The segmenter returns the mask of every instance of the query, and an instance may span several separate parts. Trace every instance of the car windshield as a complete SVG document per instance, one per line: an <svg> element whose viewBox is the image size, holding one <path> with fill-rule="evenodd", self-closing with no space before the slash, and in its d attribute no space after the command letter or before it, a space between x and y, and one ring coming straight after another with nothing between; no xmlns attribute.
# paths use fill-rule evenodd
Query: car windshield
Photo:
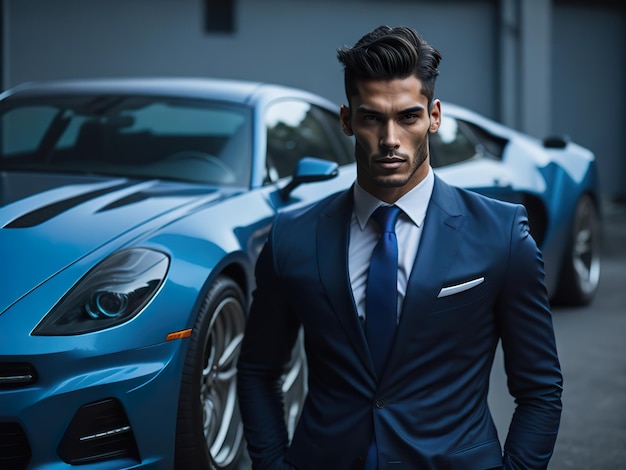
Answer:
<svg viewBox="0 0 626 470"><path fill-rule="evenodd" d="M19 99L15 97L5 100L0 107L0 169L116 175L145 179L159 178L222 185L248 186L250 181L252 144L251 114L249 109L219 102L105 95L77 96L41 96Z"/></svg>

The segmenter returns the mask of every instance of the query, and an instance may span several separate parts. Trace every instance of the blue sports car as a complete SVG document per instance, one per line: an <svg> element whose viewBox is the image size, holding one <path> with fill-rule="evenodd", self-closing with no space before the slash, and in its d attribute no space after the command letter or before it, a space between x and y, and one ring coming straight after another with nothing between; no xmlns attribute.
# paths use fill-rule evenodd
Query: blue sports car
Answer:
<svg viewBox="0 0 626 470"><path fill-rule="evenodd" d="M0 294L0 469L14 469L221 468L236 468L244 446L235 390L235 366L252 288L254 262L277 212L305 205L351 185L355 178L353 142L340 131L337 106L313 94L281 86L223 80L167 78L58 81L20 85L0 95L0 255L2 275ZM532 232L544 251L548 285L553 298L576 305L590 302L599 279L599 217L594 154L564 139L537 141L462 108L444 102L442 130L431 138L432 164L445 180L498 198L523 203L528 208ZM300 344L285 375L285 417L290 428L295 424L306 389L306 373Z"/></svg>

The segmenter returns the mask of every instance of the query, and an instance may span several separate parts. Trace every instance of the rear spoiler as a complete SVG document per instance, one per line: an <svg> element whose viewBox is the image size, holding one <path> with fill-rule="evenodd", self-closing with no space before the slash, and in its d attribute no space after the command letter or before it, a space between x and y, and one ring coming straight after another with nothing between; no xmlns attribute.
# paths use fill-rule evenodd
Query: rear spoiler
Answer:
<svg viewBox="0 0 626 470"><path fill-rule="evenodd" d="M571 140L569 136L565 135L560 136L549 136L543 139L543 146L546 148L565 148Z"/></svg>

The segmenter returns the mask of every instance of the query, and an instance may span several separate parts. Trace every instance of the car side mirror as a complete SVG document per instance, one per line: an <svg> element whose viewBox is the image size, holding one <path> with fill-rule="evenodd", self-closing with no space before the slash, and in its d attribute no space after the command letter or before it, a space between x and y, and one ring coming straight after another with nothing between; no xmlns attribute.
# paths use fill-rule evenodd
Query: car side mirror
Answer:
<svg viewBox="0 0 626 470"><path fill-rule="evenodd" d="M279 192L282 199L286 200L294 189L301 184L328 180L338 176L339 165L335 162L312 157L304 157L299 160L295 171L291 179L287 185L282 188Z"/></svg>

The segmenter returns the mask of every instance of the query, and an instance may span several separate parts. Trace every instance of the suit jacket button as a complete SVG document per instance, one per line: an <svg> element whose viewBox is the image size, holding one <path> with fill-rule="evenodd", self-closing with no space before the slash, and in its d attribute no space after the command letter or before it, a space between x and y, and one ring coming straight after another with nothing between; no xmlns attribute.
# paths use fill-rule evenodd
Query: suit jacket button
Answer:
<svg viewBox="0 0 626 470"><path fill-rule="evenodd" d="M375 406L379 409L381 409L385 407L386 405L386 401L383 399L378 399L377 401L376 399Z"/></svg>

